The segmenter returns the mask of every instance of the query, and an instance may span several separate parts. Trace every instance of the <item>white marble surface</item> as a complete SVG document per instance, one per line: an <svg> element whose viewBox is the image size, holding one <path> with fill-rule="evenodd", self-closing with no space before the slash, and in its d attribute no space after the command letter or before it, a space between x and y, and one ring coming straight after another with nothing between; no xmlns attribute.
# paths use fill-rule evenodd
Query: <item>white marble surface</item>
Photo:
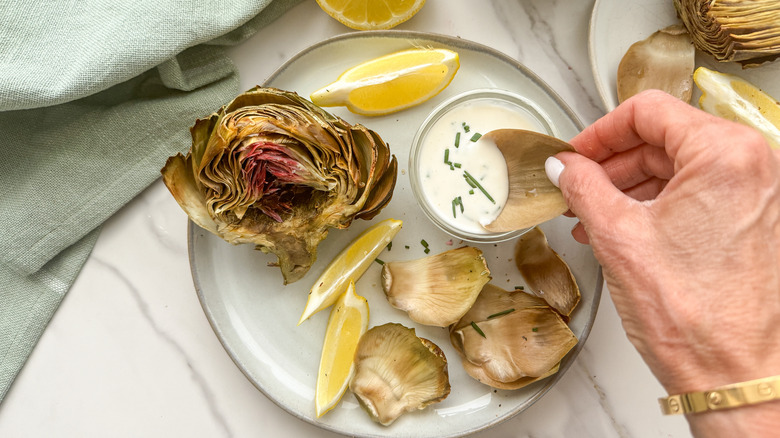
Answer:
<svg viewBox="0 0 780 438"><path fill-rule="evenodd" d="M0 436L5 437L310 437L337 436L288 415L254 388L228 357L206 320L194 290L187 257L186 217L159 180L106 223L96 248L0 408ZM606 290L592 333L578 359L556 387L525 412L476 436L485 438L522 437L690 437L685 420L660 416L655 398L664 394L625 336ZM491 46L519 60L546 80L587 124L604 114L590 72L587 48L587 30L593 0L430 0L419 14L398 28L453 35ZM324 38L350 31L320 11L314 0L307 0L232 52L242 74L242 89L261 82L293 54Z"/></svg>

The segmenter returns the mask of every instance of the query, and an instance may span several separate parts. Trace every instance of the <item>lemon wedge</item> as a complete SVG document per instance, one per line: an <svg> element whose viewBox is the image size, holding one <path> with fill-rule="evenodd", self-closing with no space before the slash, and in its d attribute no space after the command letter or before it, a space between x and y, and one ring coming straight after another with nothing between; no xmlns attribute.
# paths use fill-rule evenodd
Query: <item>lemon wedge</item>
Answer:
<svg viewBox="0 0 780 438"><path fill-rule="evenodd" d="M425 0L316 0L320 7L329 15L348 27L359 30L370 30L389 29L412 18L425 4Z"/></svg>
<svg viewBox="0 0 780 438"><path fill-rule="evenodd" d="M350 281L346 290L339 298L331 311L324 340L317 381L315 396L316 416L319 418L336 405L344 394L355 369L354 364L354 356L360 337L367 331L369 316L369 307L366 299L355 293L354 282Z"/></svg>
<svg viewBox="0 0 780 438"><path fill-rule="evenodd" d="M364 62L346 71L334 82L312 93L309 99L318 106L345 106L353 113L372 116L392 113L424 102L436 95L449 85L460 66L458 53L445 49L411 49L397 52Z"/></svg>
<svg viewBox="0 0 780 438"><path fill-rule="evenodd" d="M763 134L771 146L776 149L780 148L780 103L754 85L740 77L711 70L700 66L694 73L694 81L703 93L698 104L703 110L714 115L753 127Z"/></svg>
<svg viewBox="0 0 780 438"><path fill-rule="evenodd" d="M402 227L402 221L393 219L386 219L367 229L354 240L334 258L314 284L309 293L307 303L298 325L317 312L326 308L334 303L344 291L350 281L356 282L360 278L377 256L390 242Z"/></svg>

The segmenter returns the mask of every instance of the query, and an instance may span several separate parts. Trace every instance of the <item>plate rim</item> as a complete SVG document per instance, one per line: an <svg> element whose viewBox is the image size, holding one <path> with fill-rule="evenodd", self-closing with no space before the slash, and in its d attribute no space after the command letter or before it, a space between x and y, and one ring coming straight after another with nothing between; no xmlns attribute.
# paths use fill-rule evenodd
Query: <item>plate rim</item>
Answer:
<svg viewBox="0 0 780 438"><path fill-rule="evenodd" d="M452 47L458 47L487 54L510 65L524 74L539 87L545 91L580 131L584 129L583 123L569 105L545 82L534 72L514 58L494 48L466 39L435 33L405 30L381 30L377 31L361 31L344 33L330 37L304 48L292 56L263 81L263 86L267 86L305 55L328 45L346 40L368 38L389 38L410 40L424 39ZM249 371L237 354L228 344L223 332L217 325L213 312L207 305L199 274L195 267L195 234L201 229L188 218L187 229L188 256L193 283L199 302L209 324L226 353L248 381L269 400L286 412L294 417L318 428L342 435L357 436L329 424L315 421L283 404L251 377ZM513 411L471 428L449 435L440 435L440 438L451 438L463 436L486 430L511 419L523 412L544 396L566 373L584 347L595 322L604 287L604 279L601 265L597 261L596 282L592 304L588 311L590 316L584 326L579 341L563 360L560 368L554 377L545 380L544 386ZM371 438L385 438L386 435L369 434L360 436Z"/></svg>
<svg viewBox="0 0 780 438"><path fill-rule="evenodd" d="M616 106L612 100L608 98L603 81L599 79L602 77L601 73L597 66L595 44L595 33L598 19L597 12L602 1L603 0L595 0L589 21L588 34L588 48L591 71L597 91L607 112L614 110Z"/></svg>

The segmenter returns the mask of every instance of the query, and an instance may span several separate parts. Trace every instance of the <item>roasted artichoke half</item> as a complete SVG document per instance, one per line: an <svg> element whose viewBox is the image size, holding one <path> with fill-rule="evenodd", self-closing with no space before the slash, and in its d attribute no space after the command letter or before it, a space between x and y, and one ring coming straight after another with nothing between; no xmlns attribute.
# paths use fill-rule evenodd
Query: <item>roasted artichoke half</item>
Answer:
<svg viewBox="0 0 780 438"><path fill-rule="evenodd" d="M170 157L162 171L164 183L193 222L233 244L252 243L261 251L276 254L286 284L300 279L315 261L318 245L326 236L330 228L345 228L356 218L371 219L388 203L392 196L397 174L397 161L378 134L360 125L351 125L292 92L271 88L255 87L239 96L208 118L198 120L191 129L192 145L188 154Z"/></svg>
<svg viewBox="0 0 780 438"><path fill-rule="evenodd" d="M780 1L774 0L673 0L678 15L691 35L696 48L710 54L720 61L737 61L745 67L753 67L780 57Z"/></svg>

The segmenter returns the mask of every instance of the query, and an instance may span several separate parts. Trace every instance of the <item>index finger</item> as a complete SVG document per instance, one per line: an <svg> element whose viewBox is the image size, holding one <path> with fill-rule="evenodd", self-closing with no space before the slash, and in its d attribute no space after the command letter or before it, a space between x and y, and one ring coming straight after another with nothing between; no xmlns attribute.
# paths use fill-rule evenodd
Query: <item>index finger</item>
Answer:
<svg viewBox="0 0 780 438"><path fill-rule="evenodd" d="M595 161L600 162L613 155L645 144L666 149L666 152L674 162L679 148L683 144L685 139L724 121L702 111L666 93L656 90L649 90L632 97L574 137L570 142L579 153Z"/></svg>

